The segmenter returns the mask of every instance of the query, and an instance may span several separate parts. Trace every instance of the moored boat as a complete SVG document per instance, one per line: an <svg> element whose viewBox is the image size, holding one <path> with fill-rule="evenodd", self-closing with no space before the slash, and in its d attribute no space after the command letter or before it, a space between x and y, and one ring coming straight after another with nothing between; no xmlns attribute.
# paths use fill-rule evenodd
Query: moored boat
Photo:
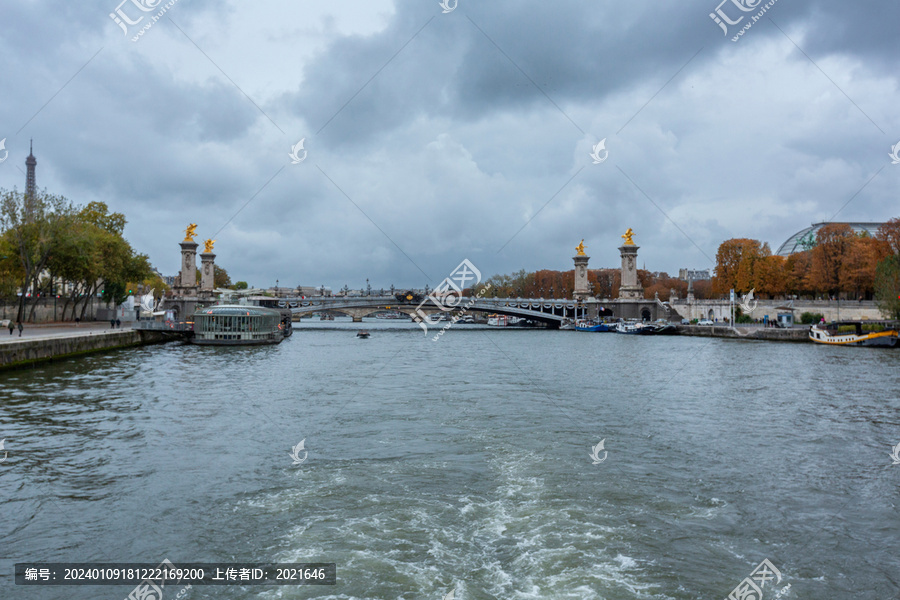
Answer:
<svg viewBox="0 0 900 600"><path fill-rule="evenodd" d="M620 321L616 326L616 333L625 334L635 335L640 334L643 327L642 323L635 321Z"/></svg>
<svg viewBox="0 0 900 600"><path fill-rule="evenodd" d="M502 327L506 327L508 323L508 319L506 315L494 314L488 316L487 324L490 326Z"/></svg>
<svg viewBox="0 0 900 600"><path fill-rule="evenodd" d="M602 322L592 321L577 321L575 327L576 331L601 332L607 332L611 331L610 324Z"/></svg>
<svg viewBox="0 0 900 600"><path fill-rule="evenodd" d="M356 337L359 338L364 339L368 339L371 334L367 331L363 330L358 332Z"/></svg>
<svg viewBox="0 0 900 600"><path fill-rule="evenodd" d="M215 305L199 309L193 314L193 335L191 343L201 345L248 345L279 344L285 337L285 333L282 314L279 310L247 305Z"/></svg>
<svg viewBox="0 0 900 600"><path fill-rule="evenodd" d="M900 344L900 333L896 324L881 322L849 322L845 321L810 326L809 339L816 343L830 345L853 346L896 347Z"/></svg>
<svg viewBox="0 0 900 600"><path fill-rule="evenodd" d="M678 333L674 325L664 320L658 320L651 323L643 323L638 333L641 335L673 335Z"/></svg>

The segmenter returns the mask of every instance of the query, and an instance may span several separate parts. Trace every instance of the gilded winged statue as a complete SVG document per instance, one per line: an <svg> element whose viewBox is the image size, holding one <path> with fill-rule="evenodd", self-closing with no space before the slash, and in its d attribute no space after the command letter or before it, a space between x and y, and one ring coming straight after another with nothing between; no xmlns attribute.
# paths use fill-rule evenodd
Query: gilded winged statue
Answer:
<svg viewBox="0 0 900 600"><path fill-rule="evenodd" d="M582 239L580 243L576 248L577 254L577 256L586 256L585 251L584 240Z"/></svg>
<svg viewBox="0 0 900 600"><path fill-rule="evenodd" d="M216 240L211 239L207 239L204 243L205 247L204 248L204 253L212 253L213 251L213 247Z"/></svg>
<svg viewBox="0 0 900 600"><path fill-rule="evenodd" d="M186 242L193 242L197 234L196 233L197 224L192 223L185 229L186 236L184 240Z"/></svg>
<svg viewBox="0 0 900 600"><path fill-rule="evenodd" d="M634 234L633 229L629 228L621 237L625 239L624 245L635 245L633 239Z"/></svg>

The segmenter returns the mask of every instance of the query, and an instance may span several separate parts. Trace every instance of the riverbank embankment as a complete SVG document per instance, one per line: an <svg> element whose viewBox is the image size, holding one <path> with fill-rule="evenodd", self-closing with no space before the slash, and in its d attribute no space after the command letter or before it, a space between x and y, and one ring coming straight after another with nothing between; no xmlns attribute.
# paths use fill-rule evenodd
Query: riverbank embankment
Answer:
<svg viewBox="0 0 900 600"><path fill-rule="evenodd" d="M127 330L94 331L44 337L18 339L0 343L0 370L15 369L89 354L170 341L177 339L162 332Z"/></svg>
<svg viewBox="0 0 900 600"><path fill-rule="evenodd" d="M763 340L772 341L783 341L804 342L809 340L809 327L798 327L787 329L768 327L743 327L739 326L735 327L720 325L709 326L689 325L676 325L679 334L689 336Z"/></svg>

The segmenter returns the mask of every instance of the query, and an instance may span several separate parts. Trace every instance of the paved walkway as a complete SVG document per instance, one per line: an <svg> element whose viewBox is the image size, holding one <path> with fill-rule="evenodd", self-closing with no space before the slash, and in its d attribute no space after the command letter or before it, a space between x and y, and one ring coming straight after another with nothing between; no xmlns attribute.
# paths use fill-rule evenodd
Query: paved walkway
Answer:
<svg viewBox="0 0 900 600"><path fill-rule="evenodd" d="M59 324L43 325L25 324L20 338L17 328L11 337L7 328L0 330L0 344L28 339L30 340L46 338L66 337L81 334L86 335L113 331L108 322L86 322L76 327L74 324ZM130 325L123 324L116 331L122 331L131 329Z"/></svg>

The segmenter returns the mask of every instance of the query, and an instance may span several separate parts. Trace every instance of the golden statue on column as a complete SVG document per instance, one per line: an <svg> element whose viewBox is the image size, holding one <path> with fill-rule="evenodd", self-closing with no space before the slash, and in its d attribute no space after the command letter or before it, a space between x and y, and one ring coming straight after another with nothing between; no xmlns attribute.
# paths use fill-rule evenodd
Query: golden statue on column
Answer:
<svg viewBox="0 0 900 600"><path fill-rule="evenodd" d="M576 248L577 254L577 256L586 256L585 251L584 240L582 239L580 243Z"/></svg>
<svg viewBox="0 0 900 600"><path fill-rule="evenodd" d="M633 239L634 233L632 229L628 228L624 235L620 236L625 239L624 245L628 246L629 245L635 245Z"/></svg>
<svg viewBox="0 0 900 600"><path fill-rule="evenodd" d="M186 242L193 242L197 234L196 233L197 224L192 223L185 229L186 236L184 240Z"/></svg>

